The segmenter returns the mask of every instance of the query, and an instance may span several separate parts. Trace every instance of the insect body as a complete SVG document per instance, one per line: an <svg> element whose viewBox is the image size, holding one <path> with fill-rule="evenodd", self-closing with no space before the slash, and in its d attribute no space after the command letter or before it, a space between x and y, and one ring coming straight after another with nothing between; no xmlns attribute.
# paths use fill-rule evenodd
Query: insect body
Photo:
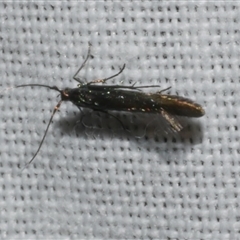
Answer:
<svg viewBox="0 0 240 240"><path fill-rule="evenodd" d="M141 90L142 88L159 87L155 85L135 87L134 85L127 86L113 85L95 85L98 83L104 83L108 80L119 75L124 70L125 64L118 73L108 78L92 81L85 84L81 84L79 79L76 76L85 64L89 56L89 51L88 56L73 78L80 83L77 88L68 88L61 90L55 86L51 86L40 84L29 84L16 86L17 88L31 86L45 87L59 92L61 96L61 99L55 107L48 124L43 137L36 152L28 164L32 162L37 155L43 143L54 115L63 101L70 101L79 108L90 108L94 110L106 112L110 110L121 111L136 112L161 114L170 125L174 131L179 132L182 128L182 126L175 117L175 115L179 116L194 117L202 117L205 113L202 107L198 104L189 99L173 95L162 94L162 92L168 90L169 88L153 93L146 93Z"/></svg>
<svg viewBox="0 0 240 240"><path fill-rule="evenodd" d="M61 97L63 101L70 101L74 104L79 107L85 107L100 111L105 110L127 111L134 112L161 113L162 109L166 110L169 113L174 115L190 117L200 117L204 115L204 111L202 107L198 104L186 98L181 97L174 95L167 95L160 92L152 93L147 93L139 91L139 87L135 87L131 86L125 87L117 85L115 86L109 85L107 86L89 85L86 84L78 88L70 89L66 89L61 91ZM140 88L147 87L156 87L154 86L144 86Z"/></svg>

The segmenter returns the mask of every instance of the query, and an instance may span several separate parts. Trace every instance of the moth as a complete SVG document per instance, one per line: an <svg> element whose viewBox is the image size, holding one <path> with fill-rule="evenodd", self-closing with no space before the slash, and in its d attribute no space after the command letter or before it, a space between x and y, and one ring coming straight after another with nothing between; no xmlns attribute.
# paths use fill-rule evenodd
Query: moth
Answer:
<svg viewBox="0 0 240 240"><path fill-rule="evenodd" d="M205 114L203 107L199 104L189 99L175 95L163 94L167 90L171 87L151 93L144 92L142 89L151 87L160 87L157 85L135 86L135 84L129 86L117 85L107 85L105 84L108 80L118 76L125 69L125 63L118 73L110 77L96 80L83 84L77 76L86 63L90 55L90 48L89 48L87 57L73 77L73 79L79 83L76 88L66 88L62 90L55 86L50 86L42 84L25 84L16 86L16 88L29 87L41 87L50 89L59 92L61 97L60 101L57 104L54 109L47 126L42 139L36 152L28 164L29 164L34 160L41 148L44 141L53 118L56 112L60 107L61 103L65 101L69 101L79 108L89 108L98 111L108 112L112 110L117 111L124 111L134 113L138 112L152 114L161 114L166 121L168 122L173 131L180 132L183 127L177 119L176 116L192 117L196 118L201 117ZM101 85L97 85L100 83L104 83Z"/></svg>

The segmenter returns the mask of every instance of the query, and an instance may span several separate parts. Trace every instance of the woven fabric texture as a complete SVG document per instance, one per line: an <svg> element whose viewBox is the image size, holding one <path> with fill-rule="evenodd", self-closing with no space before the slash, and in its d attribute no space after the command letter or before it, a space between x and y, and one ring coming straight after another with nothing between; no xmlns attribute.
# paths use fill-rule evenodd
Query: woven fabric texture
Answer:
<svg viewBox="0 0 240 240"><path fill-rule="evenodd" d="M36 1L31 3L18 1L14 2L0 2L0 165L0 238L12 238L37 239L41 238L76 239L84 238L113 239L153 239L239 239L240 229L240 165L239 130L240 126L239 63L240 46L239 29L240 4L236 2L172 1ZM206 112L204 117L197 119L179 118L185 128L180 134L173 133L159 114L135 114L123 112L111 112L117 119L110 115L85 109L80 110L70 102L63 102L60 109L55 115L41 149L34 161L24 169L25 164L30 161L39 146L52 112L59 99L58 92L39 87L11 88L16 85L34 83L56 86L61 89L68 87L73 89L78 84L72 77L86 57L91 42L91 57L79 74L81 82L105 78L117 73L125 62L126 66L122 74L110 80L108 84L160 85L160 88L146 89L146 91L156 91L172 86L168 93L189 98L201 104ZM119 120L129 129L123 130Z"/></svg>

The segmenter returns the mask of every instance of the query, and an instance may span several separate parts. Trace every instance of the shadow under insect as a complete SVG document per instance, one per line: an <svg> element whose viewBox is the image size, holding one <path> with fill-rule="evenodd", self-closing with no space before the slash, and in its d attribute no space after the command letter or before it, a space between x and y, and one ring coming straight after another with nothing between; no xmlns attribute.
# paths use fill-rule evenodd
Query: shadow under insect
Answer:
<svg viewBox="0 0 240 240"><path fill-rule="evenodd" d="M183 117L178 117L178 120L184 128L181 132L174 132L171 127L160 114L150 114L136 113L134 114L114 111L110 114L86 109L81 110L83 111L69 113L68 116L60 118L58 121L53 124L53 128L60 128L63 134L71 134L72 137L84 138L88 137L92 138L111 139L127 139L132 141L143 140L151 140L160 143L172 142L173 143L194 145L200 143L203 137L202 125L197 121Z"/></svg>

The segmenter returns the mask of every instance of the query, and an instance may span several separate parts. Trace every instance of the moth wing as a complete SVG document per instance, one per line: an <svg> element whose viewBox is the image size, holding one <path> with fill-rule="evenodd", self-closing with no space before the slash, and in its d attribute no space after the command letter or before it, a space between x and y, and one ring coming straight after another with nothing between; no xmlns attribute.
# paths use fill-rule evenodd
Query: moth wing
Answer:
<svg viewBox="0 0 240 240"><path fill-rule="evenodd" d="M183 127L176 118L165 110L163 109L161 109L161 113L164 118L170 125L173 131L178 132L180 132L183 128Z"/></svg>

